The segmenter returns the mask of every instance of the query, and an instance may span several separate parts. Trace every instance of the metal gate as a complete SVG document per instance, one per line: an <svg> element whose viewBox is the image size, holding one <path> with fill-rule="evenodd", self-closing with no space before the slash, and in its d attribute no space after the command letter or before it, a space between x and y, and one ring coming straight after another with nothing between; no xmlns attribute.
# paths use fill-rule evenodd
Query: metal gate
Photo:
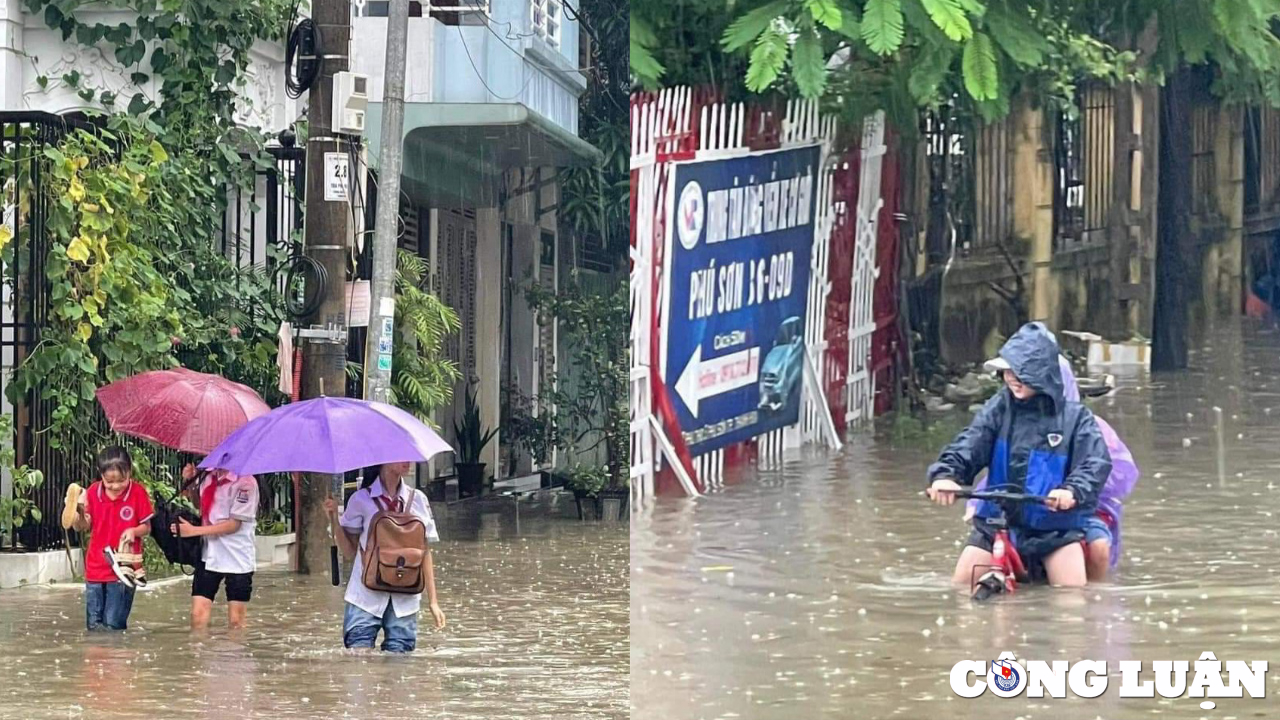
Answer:
<svg viewBox="0 0 1280 720"><path fill-rule="evenodd" d="M821 440L839 446L838 434L827 406L847 405L855 418L871 417L875 382L870 371L871 336L875 329L873 292L877 273L876 237L879 208L879 159L884 153L883 117L880 113L866 122L864 176L857 200L857 255L848 272L837 278L828 267L845 267L844 258L832 258L832 235L845 223L856 200L845 194L850 184L839 179L849 170L835 151L836 120L820 114L816 103L795 101L776 107L723 102L713 89L684 87L631 96L631 357L630 394L631 474L633 498L639 502L655 493L665 464L689 495L724 483L727 458L757 458L761 466L780 462L784 448ZM827 388L833 373L850 379L836 391L804 396L799 423L791 429L758 437L739 451L734 448L690 458L662 409L664 394L655 374L662 301L658 279L662 269L669 181L673 162L731 157L806 144L821 146L822 172L819 177L805 337L811 386ZM829 339L842 334L849 339L842 368L831 368ZM828 301L836 283L848 284L848 308L833 315ZM844 332L833 332L832 323L838 324Z"/></svg>
<svg viewBox="0 0 1280 720"><path fill-rule="evenodd" d="M39 160L45 149L60 144L72 130L99 131L93 123L40 112L0 112L0 190L3 194L4 223L17 239L6 246L0 266L0 285L3 289L0 325L0 399L14 372L39 340L50 313L49 285L45 277L44 260L51 240L46 226L47 206ZM218 248L241 267L255 266L271 273L276 261L267 245L275 245L286 254L297 249L293 241L302 226L303 151L299 148L273 148L274 166L258 172L254 186L246 191L231 189ZM100 448L74 443L55 449L41 430L49 425L55 403L34 394L16 408L1 398L0 411L14 414L14 437L0 440L13 443L19 465L25 464L42 471L46 482L31 495L42 514L42 522L27 523L18 533L18 539L28 550L59 548L64 537L58 520L66 487L72 482L87 483L93 476L92 460ZM176 478L181 462L176 453L149 445L139 462L169 469ZM261 512L267 515L292 505L291 488L284 482L277 492L263 492ZM111 435L100 411L94 415L93 426L102 437ZM24 174L30 182L18 183L18 174Z"/></svg>

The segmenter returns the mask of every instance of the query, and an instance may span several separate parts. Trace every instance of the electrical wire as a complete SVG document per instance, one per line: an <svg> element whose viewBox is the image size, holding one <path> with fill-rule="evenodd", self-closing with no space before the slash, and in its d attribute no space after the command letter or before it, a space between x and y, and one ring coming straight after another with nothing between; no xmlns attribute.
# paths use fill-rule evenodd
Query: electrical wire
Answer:
<svg viewBox="0 0 1280 720"><path fill-rule="evenodd" d="M359 165L363 167L370 182L372 182L375 191L379 191L380 187L376 175L368 164L363 159L356 155ZM397 211L397 239L402 238L407 230L403 217ZM409 202L409 204L413 204L413 198L401 187L399 192L400 198ZM360 189L362 207L364 202L363 189ZM374 232L366 229L365 233Z"/></svg>
<svg viewBox="0 0 1280 720"><path fill-rule="evenodd" d="M280 265L276 271L276 275L284 274L284 304L287 312L293 319L298 320L311 316L319 310L324 298L328 280L328 274L324 266L313 258L305 255L299 255L291 258ZM295 288L300 278L303 282L301 299L299 298ZM311 277L305 277L303 273L309 273ZM281 287L278 282L274 287Z"/></svg>
<svg viewBox="0 0 1280 720"><path fill-rule="evenodd" d="M298 53L305 37L309 35L313 41L313 47L317 49L321 46L319 30L310 18L304 18L291 28L286 48L285 69L286 92L290 98L298 98L313 85L319 74L320 64L319 59L313 59L304 73L299 66L295 71L295 60L301 67L301 62Z"/></svg>
<svg viewBox="0 0 1280 720"><path fill-rule="evenodd" d="M531 82L533 78L533 74L529 73L528 68L524 67L524 72L527 76L523 87L516 94L509 96L504 96L497 93L488 85L475 63L460 27L455 25L456 30L470 64L476 74L477 78L490 94L496 99L505 101L514 100L520 98Z"/></svg>

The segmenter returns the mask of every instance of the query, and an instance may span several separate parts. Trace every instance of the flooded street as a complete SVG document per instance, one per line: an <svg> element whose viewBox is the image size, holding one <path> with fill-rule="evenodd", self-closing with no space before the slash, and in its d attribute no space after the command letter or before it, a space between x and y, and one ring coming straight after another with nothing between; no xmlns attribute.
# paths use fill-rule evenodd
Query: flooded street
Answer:
<svg viewBox="0 0 1280 720"><path fill-rule="evenodd" d="M1280 335L1273 329L1227 329L1191 357L1192 370L1172 375L1119 377L1120 390L1088 404L1118 430L1142 468L1142 477L1126 505L1123 561L1111 584L1074 591L1031 587L982 607L954 594L948 582L967 530L960 506L937 508L923 499L925 469L965 415L935 437L905 437L882 424L875 434L853 435L841 455L792 456L782 469L763 471L698 502L663 500L632 518L632 707L635 720L738 718L1031 718L1262 717L1272 714L1266 699L1219 699L1214 710L1201 710L1200 699L1120 699L1118 660L1169 660L1196 661L1202 652L1213 651L1219 660L1271 660L1267 692L1280 693L1280 670L1275 650L1280 634L1277 520L1280 515ZM949 671L960 660L991 661L1004 649L1030 660L1107 660L1111 671L1108 693L1096 699L961 699L950 690ZM1222 408L1224 456L1218 453L1213 406Z"/></svg>
<svg viewBox="0 0 1280 720"><path fill-rule="evenodd" d="M0 718L356 718L386 720L420 718L575 718L610 719L628 716L628 569L626 524L540 518L525 509L517 532L511 511L441 522L442 543L435 548L436 577L449 626L441 633L430 629L430 617L419 623L418 651L406 657L342 649L342 588L332 587L327 573L304 578L276 568L256 573L247 631L236 633L226 629L226 607L220 595L209 636L197 639L187 630L191 584L182 582L139 593L125 635L86 634L82 594L77 586L6 591L6 611L0 619L0 652L6 659L9 680L0 691Z"/></svg>

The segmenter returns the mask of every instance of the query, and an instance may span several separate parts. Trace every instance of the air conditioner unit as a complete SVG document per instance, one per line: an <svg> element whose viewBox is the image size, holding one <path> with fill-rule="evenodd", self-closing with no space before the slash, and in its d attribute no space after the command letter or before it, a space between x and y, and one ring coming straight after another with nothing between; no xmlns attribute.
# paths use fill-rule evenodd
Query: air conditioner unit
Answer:
<svg viewBox="0 0 1280 720"><path fill-rule="evenodd" d="M333 130L338 133L360 135L364 134L368 100L368 76L362 74L343 71L334 74L332 116Z"/></svg>

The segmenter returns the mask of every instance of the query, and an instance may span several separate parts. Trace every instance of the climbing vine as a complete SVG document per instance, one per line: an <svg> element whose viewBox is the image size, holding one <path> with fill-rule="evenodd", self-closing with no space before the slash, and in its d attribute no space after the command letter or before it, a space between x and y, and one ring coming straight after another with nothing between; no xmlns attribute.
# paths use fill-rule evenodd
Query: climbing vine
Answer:
<svg viewBox="0 0 1280 720"><path fill-rule="evenodd" d="M100 385L137 372L182 364L247 383L270 400L275 393L274 354L279 299L262 269L241 268L218 251L230 190L251 188L256 172L272 167L261 131L236 126L235 117L254 41L282 36L291 0L110 0L108 5L134 13L133 22L110 25L97 21L103 14L79 12L93 3L76 0L26 0L26 7L69 42L99 49L108 63L115 61L135 86L128 97L85 87L77 71L38 79L43 88L65 85L76 90L101 129L95 132L77 130L36 159L43 176L38 187L24 158L4 158L26 193L37 188L46 198L48 246L35 258L30 237L0 238L5 262L15 268L41 268L50 288L50 310L42 321L39 342L21 364L6 392L15 403L31 392L55 405L48 437L55 447L75 437L96 443L94 391ZM19 207L19 228L31 208Z"/></svg>
<svg viewBox="0 0 1280 720"><path fill-rule="evenodd" d="M135 119L118 115L103 132L76 131L59 146L44 150L42 188L50 199L45 220L49 242L43 258L32 258L32 243L14 243L4 249L4 262L25 268L34 261L43 266L50 293L50 314L40 332L40 341L21 365L7 391L15 404L32 391L54 404L51 439L56 443L72 435L91 432L95 388L139 371L177 366L180 352L189 367L230 373L267 391L263 369L272 367L274 329L266 317L252 318L250 311L268 283L260 274L239 270L217 252L199 223L209 222L198 203L214 203L217 192L190 179L198 170L190 157L172 158L158 139Z"/></svg>

